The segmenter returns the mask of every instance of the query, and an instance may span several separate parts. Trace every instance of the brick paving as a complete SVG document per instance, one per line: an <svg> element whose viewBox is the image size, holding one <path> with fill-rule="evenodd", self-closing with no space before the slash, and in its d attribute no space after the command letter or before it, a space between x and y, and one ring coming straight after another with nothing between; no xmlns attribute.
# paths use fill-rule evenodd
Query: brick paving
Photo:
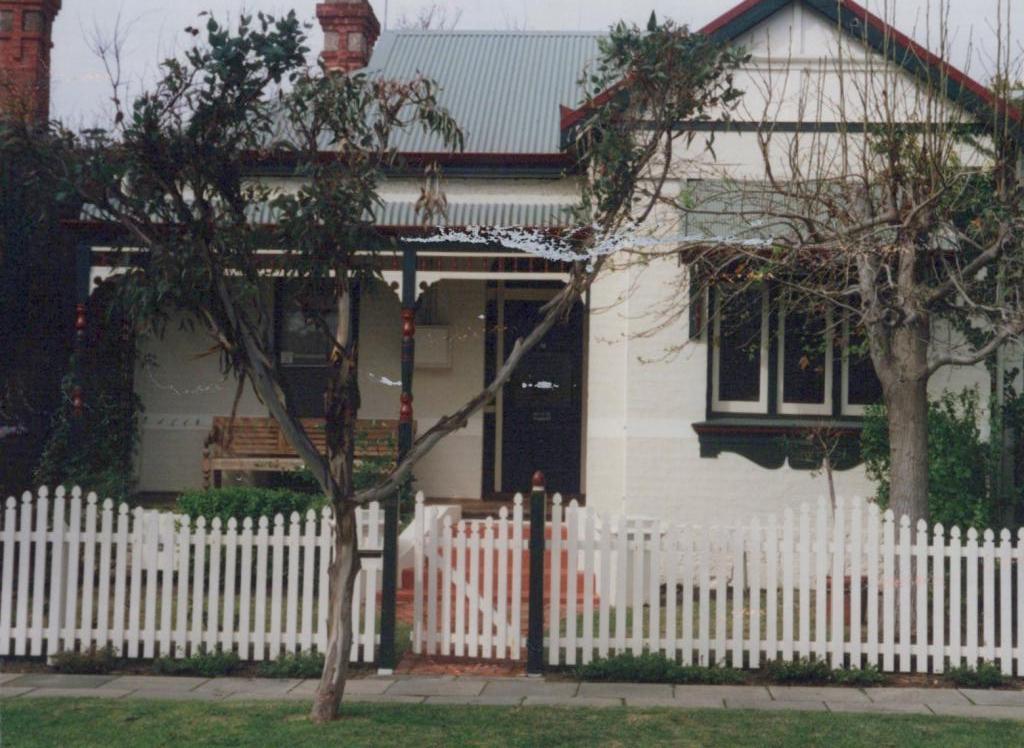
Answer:
<svg viewBox="0 0 1024 748"><path fill-rule="evenodd" d="M539 678L486 678L463 676L396 675L351 679L346 692L346 701L400 704L444 704L510 706L606 707L826 711L838 713L912 714L1024 720L1024 691L988 691L972 689L824 688L761 686L683 686L619 683L579 683ZM89 676L40 673L24 674L0 674L0 699L14 698L73 697L89 698L224 701L293 701L310 699L317 681L292 679L204 678L161 676Z"/></svg>

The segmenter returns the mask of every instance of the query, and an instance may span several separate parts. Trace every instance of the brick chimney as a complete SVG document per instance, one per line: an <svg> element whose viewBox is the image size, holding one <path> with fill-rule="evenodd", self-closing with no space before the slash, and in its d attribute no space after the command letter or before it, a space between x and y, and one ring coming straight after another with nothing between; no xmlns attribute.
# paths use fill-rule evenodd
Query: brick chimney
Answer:
<svg viewBox="0 0 1024 748"><path fill-rule="evenodd" d="M325 0L316 6L316 14L324 31L325 41L321 58L326 70L346 73L365 67L368 63L373 46L380 33L380 24L368 0Z"/></svg>
<svg viewBox="0 0 1024 748"><path fill-rule="evenodd" d="M40 124L48 121L50 104L50 82L51 34L53 21L61 8L61 0L0 0L0 116L12 116Z"/></svg>

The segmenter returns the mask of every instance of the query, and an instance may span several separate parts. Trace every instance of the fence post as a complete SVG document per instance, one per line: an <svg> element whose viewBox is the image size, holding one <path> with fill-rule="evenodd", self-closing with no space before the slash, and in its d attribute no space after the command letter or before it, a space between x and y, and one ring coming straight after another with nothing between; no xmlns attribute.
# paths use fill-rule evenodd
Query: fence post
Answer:
<svg viewBox="0 0 1024 748"><path fill-rule="evenodd" d="M543 672L544 553L545 549L545 509L546 499L544 474L538 470L533 476L530 505L530 534L529 541L530 563L527 648L527 676L540 676Z"/></svg>

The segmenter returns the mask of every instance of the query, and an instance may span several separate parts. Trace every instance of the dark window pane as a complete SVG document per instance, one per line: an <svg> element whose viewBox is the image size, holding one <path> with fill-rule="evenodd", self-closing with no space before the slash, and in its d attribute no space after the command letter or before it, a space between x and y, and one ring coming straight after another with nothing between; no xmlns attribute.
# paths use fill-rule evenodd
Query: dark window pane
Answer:
<svg viewBox="0 0 1024 748"><path fill-rule="evenodd" d="M719 359L719 401L757 402L760 398L763 296L760 290L738 294L724 301L720 312Z"/></svg>
<svg viewBox="0 0 1024 748"><path fill-rule="evenodd" d="M790 404L821 404L825 402L826 361L826 322L824 316L788 310L784 319L784 346L782 362L782 378L783 402Z"/></svg>
<svg viewBox="0 0 1024 748"><path fill-rule="evenodd" d="M0 10L0 33L8 33L13 31L13 26L14 12L11 10Z"/></svg>
<svg viewBox="0 0 1024 748"><path fill-rule="evenodd" d="M880 402L882 398L882 391L863 337L851 332L849 343L848 388L848 402L853 405L867 405Z"/></svg>
<svg viewBox="0 0 1024 748"><path fill-rule="evenodd" d="M23 31L31 33L41 33L43 30L43 14L38 11L27 10L23 12L22 19Z"/></svg>

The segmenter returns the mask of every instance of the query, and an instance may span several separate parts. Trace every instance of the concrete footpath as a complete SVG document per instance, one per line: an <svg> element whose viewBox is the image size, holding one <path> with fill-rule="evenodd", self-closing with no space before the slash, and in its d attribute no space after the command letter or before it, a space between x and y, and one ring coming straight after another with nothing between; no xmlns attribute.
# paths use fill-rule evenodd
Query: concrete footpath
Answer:
<svg viewBox="0 0 1024 748"><path fill-rule="evenodd" d="M757 686L717 686L610 683L583 683L527 678L490 678L443 676L374 676L350 680L346 690L346 701L389 703L512 706L615 707L786 711L790 710L868 713L929 714L948 716L1024 720L1024 691L894 688L832 688ZM39 698L43 697L220 701L290 701L311 699L316 686L316 680L97 675L25 674L0 674L0 698Z"/></svg>

